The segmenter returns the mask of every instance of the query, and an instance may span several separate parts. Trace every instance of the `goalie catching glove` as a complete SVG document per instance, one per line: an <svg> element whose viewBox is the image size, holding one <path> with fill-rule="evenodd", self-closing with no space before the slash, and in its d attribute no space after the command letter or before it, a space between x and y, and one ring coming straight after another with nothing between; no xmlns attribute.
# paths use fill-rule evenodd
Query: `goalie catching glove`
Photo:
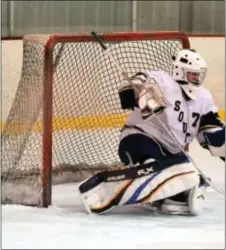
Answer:
<svg viewBox="0 0 226 250"><path fill-rule="evenodd" d="M139 107L143 116L149 115L153 113L154 112L156 113L163 108L167 107L168 103L158 84L156 83L154 79L150 78L146 73L140 72L130 78L130 82L125 84L119 89L119 93L121 104L122 109L134 109L135 107Z"/></svg>

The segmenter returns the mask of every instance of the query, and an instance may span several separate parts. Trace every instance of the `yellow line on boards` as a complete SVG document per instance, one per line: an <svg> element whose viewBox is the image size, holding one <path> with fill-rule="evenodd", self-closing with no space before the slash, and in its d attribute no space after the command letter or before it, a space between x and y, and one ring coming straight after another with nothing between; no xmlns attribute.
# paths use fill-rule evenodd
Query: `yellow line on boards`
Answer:
<svg viewBox="0 0 226 250"><path fill-rule="evenodd" d="M110 115L91 116L85 117L58 117L53 119L53 130L54 132L62 130L83 130L103 128L115 128L122 127L126 120L128 116L128 114L112 114ZM7 126L7 131L4 131L8 134L11 134L16 135L21 134L29 129L30 123L26 121L16 121L10 123L10 126ZM44 121L40 120L33 125L32 130L34 132L40 132L44 131L42 126L43 122ZM2 123L2 128L4 128L5 123Z"/></svg>
<svg viewBox="0 0 226 250"><path fill-rule="evenodd" d="M225 121L225 111L224 110L220 110L219 113L220 119L223 121Z"/></svg>
<svg viewBox="0 0 226 250"><path fill-rule="evenodd" d="M121 128L125 122L129 114L112 114L110 115L89 116L87 117L59 117L53 119L53 132L64 130L83 130L103 128ZM28 121L15 121L10 123L7 127L6 133L12 135L19 135L25 133L29 130L30 124ZM42 128L43 121L39 120L33 125L32 130L34 132L43 132L43 126ZM225 119L225 111L221 110L218 114L223 122ZM2 121L2 132L5 125Z"/></svg>

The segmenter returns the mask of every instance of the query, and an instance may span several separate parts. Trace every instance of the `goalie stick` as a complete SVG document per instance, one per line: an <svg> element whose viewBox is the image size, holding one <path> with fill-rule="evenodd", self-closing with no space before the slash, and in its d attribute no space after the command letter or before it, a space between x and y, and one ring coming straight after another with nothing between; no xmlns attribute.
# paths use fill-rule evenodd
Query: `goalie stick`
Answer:
<svg viewBox="0 0 226 250"><path fill-rule="evenodd" d="M188 152L186 152L182 146L180 144L176 136L159 118L155 113L153 113L153 117L155 117L161 125L167 132L178 146L180 149L187 157L192 163L195 167L206 183L210 186L217 192L223 195L225 195L225 192L218 187L207 177L205 175L197 165ZM115 58L113 57L100 37L101 36L98 36L96 32L92 31L91 34L101 47L107 54L109 58L124 78L126 80L133 86L134 86L133 82L131 81L127 72L123 69L121 67Z"/></svg>

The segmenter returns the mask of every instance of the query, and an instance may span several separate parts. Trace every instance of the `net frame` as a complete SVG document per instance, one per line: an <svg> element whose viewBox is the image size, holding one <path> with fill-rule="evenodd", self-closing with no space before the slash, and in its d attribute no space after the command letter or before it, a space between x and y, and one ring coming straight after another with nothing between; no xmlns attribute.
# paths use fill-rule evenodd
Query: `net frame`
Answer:
<svg viewBox="0 0 226 250"><path fill-rule="evenodd" d="M42 167L41 196L41 200L40 207L47 207L51 205L52 197L52 159L53 137L53 122L52 124L53 116L53 97L54 75L54 69L57 59L54 60L54 49L57 44L62 43L60 44L69 43L96 42L94 38L89 34L55 34L48 36L44 36L44 69L43 92L43 126L42 149ZM174 31L176 32L135 32L119 33L101 33L100 36L104 42L118 42L133 41L156 40L180 40L183 48L190 48L190 43L188 37L185 33ZM39 37L38 35L35 36ZM60 51L59 54L60 57Z"/></svg>

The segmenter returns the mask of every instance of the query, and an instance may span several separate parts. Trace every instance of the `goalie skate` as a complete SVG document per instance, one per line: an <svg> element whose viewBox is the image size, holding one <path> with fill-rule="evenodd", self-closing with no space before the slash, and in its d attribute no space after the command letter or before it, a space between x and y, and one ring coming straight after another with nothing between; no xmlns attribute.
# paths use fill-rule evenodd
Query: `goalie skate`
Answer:
<svg viewBox="0 0 226 250"><path fill-rule="evenodd" d="M157 202L153 204L148 203L144 204L142 204L142 207L151 211L152 212L159 214L176 215L189 215L190 213L188 206L186 202L176 202L172 200L168 199L166 199L161 202Z"/></svg>

